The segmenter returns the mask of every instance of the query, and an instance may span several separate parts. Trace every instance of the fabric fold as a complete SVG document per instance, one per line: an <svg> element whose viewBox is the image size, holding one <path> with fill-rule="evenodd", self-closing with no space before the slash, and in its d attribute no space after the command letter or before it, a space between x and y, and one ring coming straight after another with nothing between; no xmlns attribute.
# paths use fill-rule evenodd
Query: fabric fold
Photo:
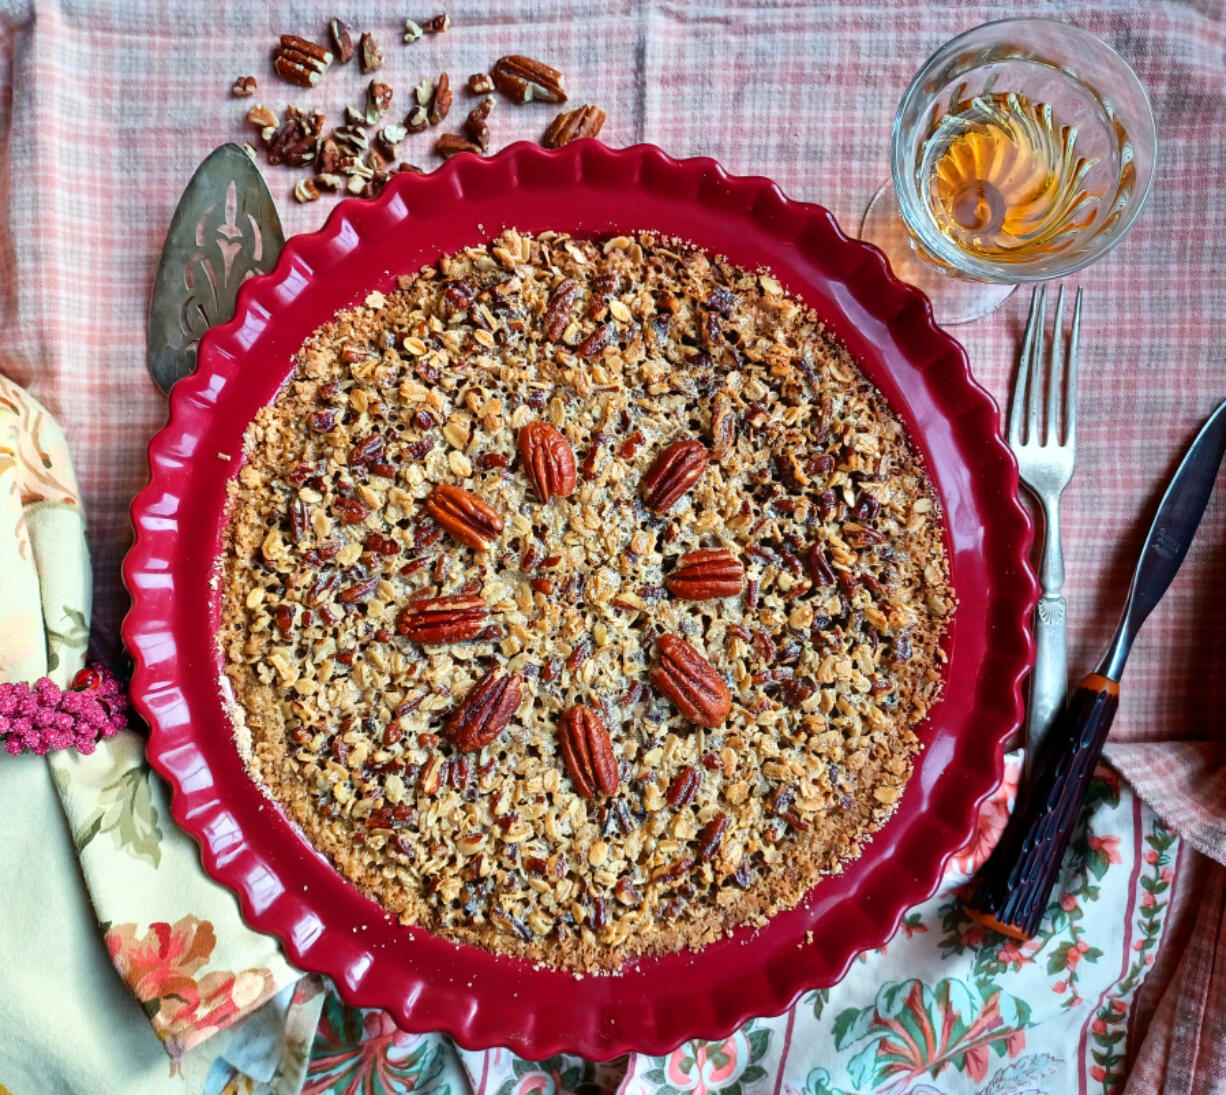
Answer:
<svg viewBox="0 0 1226 1095"><path fill-rule="evenodd" d="M0 919L10 934L15 924L37 922L37 909L60 909L66 915L53 932L35 931L27 940L4 939L15 950L0 959L21 980L38 975L41 951L60 930L77 934L78 980L86 972L93 993L113 995L116 969L132 994L131 1015L143 1011L167 1054L176 1059L253 1012L282 988L290 991L301 975L285 961L275 940L244 927L235 896L206 877L193 841L171 822L166 789L145 761L143 739L123 730L87 756L68 750L2 760L0 803L12 820L5 830L41 829L47 837L37 852L8 862L12 841L0 863ZM0 598L0 680L32 682L43 676L66 688L83 664L89 637L91 578L85 524L73 469L62 431L43 406L10 381L0 375ZM0 1061L21 1046L34 1061L51 1052L55 1029L50 1023L41 1033L46 1042L40 1052L38 1030L24 1029L0 1038ZM59 810L47 817L46 806L57 798Z"/></svg>

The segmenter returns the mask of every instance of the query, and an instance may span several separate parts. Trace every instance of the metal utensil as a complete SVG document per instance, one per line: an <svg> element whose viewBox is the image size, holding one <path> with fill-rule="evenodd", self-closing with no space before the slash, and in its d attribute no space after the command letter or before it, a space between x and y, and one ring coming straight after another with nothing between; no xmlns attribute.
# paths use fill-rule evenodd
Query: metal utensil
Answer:
<svg viewBox="0 0 1226 1095"><path fill-rule="evenodd" d="M177 380L195 371L198 340L211 327L233 318L238 287L249 277L271 271L285 243L274 200L258 168L242 146L231 143L217 148L198 167L178 203L163 249L150 300L147 330L147 365L156 384L166 394Z"/></svg>
<svg viewBox="0 0 1226 1095"><path fill-rule="evenodd" d="M1077 289L1066 357L1062 336L1065 289L1061 286L1057 300L1050 355L1044 360L1045 287L1038 287L1033 294L1011 404L1008 441L1018 461L1020 478L1040 504L1044 517L1044 538L1039 573L1041 589L1034 626L1036 661L1031 675L1025 740L1027 774L1033 769L1033 760L1064 704L1068 682L1066 643L1066 601L1062 594L1064 575L1059 514L1059 499L1075 470L1077 409L1077 380L1082 291Z"/></svg>
<svg viewBox="0 0 1226 1095"><path fill-rule="evenodd" d="M1120 678L1135 635L1173 579L1188 550L1209 499L1226 447L1226 405L1224 401L1206 422L1180 464L1163 497L1144 544L1118 628L1096 669L1082 680L1041 751L1030 787L1023 788L1016 808L996 849L979 875L978 885L967 904L972 916L999 931L1020 938L1031 938L1038 930L1082 801L1118 706Z"/></svg>

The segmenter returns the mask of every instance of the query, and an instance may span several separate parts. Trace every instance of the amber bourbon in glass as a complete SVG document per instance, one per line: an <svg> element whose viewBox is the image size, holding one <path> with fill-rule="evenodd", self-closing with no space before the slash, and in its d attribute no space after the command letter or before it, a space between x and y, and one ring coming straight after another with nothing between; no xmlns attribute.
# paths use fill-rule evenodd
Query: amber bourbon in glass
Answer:
<svg viewBox="0 0 1226 1095"><path fill-rule="evenodd" d="M861 235L882 247L903 276L920 283L934 300L939 318L951 323L985 314L1016 284L1066 276L1096 260L1121 239L1141 209L1153 176L1156 146L1153 118L1145 91L1127 63L1105 43L1071 23L1027 18L988 23L951 40L925 63L905 93L894 124L891 143L892 189L883 188L867 213Z"/></svg>

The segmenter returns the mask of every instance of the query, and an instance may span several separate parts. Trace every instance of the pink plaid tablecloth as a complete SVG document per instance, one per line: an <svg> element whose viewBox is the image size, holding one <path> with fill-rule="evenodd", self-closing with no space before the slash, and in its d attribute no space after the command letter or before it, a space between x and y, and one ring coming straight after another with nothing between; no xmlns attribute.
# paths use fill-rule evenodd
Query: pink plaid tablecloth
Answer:
<svg viewBox="0 0 1226 1095"><path fill-rule="evenodd" d="M229 87L237 75L257 74L260 100L328 105L332 117L364 85L353 72L309 95L272 80L266 51L280 33L320 34L333 5L127 2L104 6L13 1L0 8L0 369L54 410L72 443L91 530L96 593L95 638L113 652L125 603L118 567L130 541L127 504L146 476L145 442L165 420L165 402L145 375L144 319L155 264L174 204L197 163L221 141L249 137ZM769 175L794 197L823 203L853 232L865 204L886 175L889 129L901 90L924 57L953 33L1008 13L988 3L735 3L629 0L582 6L512 0L494 6L466 0L447 5L455 23L449 35L404 47L395 33L405 17L434 14L399 2L376 0L340 14L381 32L390 78L402 88L444 67L458 80L508 51L541 56L565 71L576 102L596 102L609 113L602 137L613 146L650 140L677 156L712 155L733 171ZM1087 668L1108 637L1158 491L1199 422L1226 393L1226 7L1219 1L1037 4L1025 11L1072 19L1106 39L1131 61L1153 98L1162 150L1150 204L1126 242L1077 280L1085 289L1079 468L1064 503L1072 668ZM1140 637L1127 672L1111 758L1144 798L1195 848L1184 867L1200 880L1200 901L1184 899L1143 1001L1150 1028L1132 1075L1140 1091L1164 1076L1174 1091L1226 1086L1226 931L1222 915L1226 846L1226 493L1218 490L1179 578ZM990 318L959 329L978 377L1000 397L1006 392L1028 298L1018 293ZM299 206L288 199L296 174L269 171L288 234L318 228L331 202ZM492 120L494 145L539 135L551 112L500 106ZM406 153L425 168L433 164L425 136Z"/></svg>

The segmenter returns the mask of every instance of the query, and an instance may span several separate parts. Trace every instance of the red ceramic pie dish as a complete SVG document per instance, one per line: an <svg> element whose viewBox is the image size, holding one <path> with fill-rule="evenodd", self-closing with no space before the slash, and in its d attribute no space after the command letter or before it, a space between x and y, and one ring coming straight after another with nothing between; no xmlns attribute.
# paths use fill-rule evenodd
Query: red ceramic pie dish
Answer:
<svg viewBox="0 0 1226 1095"><path fill-rule="evenodd" d="M122 630L134 663L132 702L150 725L149 758L171 786L173 817L199 842L206 871L236 892L248 924L278 936L294 965L328 975L351 1004L386 1008L406 1030L443 1030L469 1049L503 1046L534 1060L564 1051L603 1060L629 1050L663 1054L685 1039L723 1037L751 1016L779 1014L803 991L837 983L857 953L888 941L906 909L933 894L946 860L973 835L978 806L1001 778L1003 743L1021 722L1020 683L1034 655L1028 621L1037 593L1027 560L1032 528L1017 498L1017 467L998 433L998 409L971 377L962 347L935 326L925 297L893 277L879 251L843 235L827 210L788 200L769 179L730 176L712 159L674 160L650 145L616 151L585 140L555 152L520 143L486 159L460 155L429 176L397 175L376 201L342 201L321 231L290 240L273 272L243 286L235 318L203 338L197 372L172 390L169 421L149 445L151 480L131 505L136 538L123 569L133 605ZM767 265L785 287L814 307L900 414L923 457L944 507L952 583L960 603L948 632L945 696L919 731L925 746L897 812L844 874L821 881L800 906L702 950L634 961L618 976L579 977L454 943L392 920L331 867L252 783L239 758L219 690L219 598L214 572L225 524L226 484L239 468L244 428L283 385L302 341L336 313L446 253L486 240L505 227L597 237L649 229L684 238L750 269Z"/></svg>

